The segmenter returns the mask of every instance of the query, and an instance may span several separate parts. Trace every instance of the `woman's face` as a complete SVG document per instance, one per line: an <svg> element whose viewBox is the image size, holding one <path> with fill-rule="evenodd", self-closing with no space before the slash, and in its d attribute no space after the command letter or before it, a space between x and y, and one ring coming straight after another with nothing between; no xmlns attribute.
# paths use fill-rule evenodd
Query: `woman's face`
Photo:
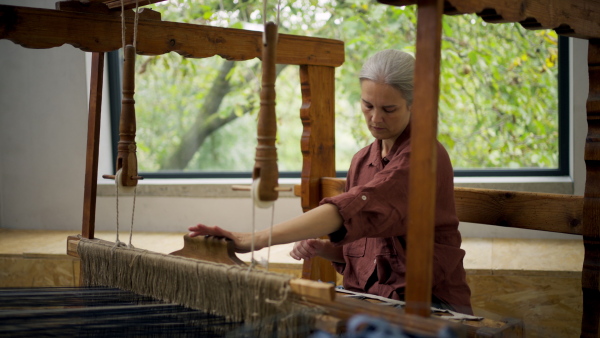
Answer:
<svg viewBox="0 0 600 338"><path fill-rule="evenodd" d="M363 80L361 83L361 105L363 113L369 129L374 137L387 143L392 144L405 129L409 122L410 118L410 108L400 91L389 85L375 82L370 80Z"/></svg>

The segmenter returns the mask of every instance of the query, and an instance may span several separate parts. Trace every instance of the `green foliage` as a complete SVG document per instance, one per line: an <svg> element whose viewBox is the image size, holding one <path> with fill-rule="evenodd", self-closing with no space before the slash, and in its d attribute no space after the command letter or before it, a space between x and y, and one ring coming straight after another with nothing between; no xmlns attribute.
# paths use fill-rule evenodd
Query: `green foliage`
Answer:
<svg viewBox="0 0 600 338"><path fill-rule="evenodd" d="M520 26L511 24L493 25L484 23L476 16L444 16L439 110L439 140L446 146L456 168L556 168L558 155L557 58L557 37L553 31L527 31ZM378 50L393 48L414 52L416 25L415 7L384 6L370 1L342 0L333 1L306 0L302 1L282 1L280 32L337 39L345 41L346 61L336 74L336 165L339 170L347 169L353 153L373 141L360 112L360 90L357 77L363 62ZM208 95L224 61L217 57L199 60L187 59L173 53L154 57L138 57L137 94L138 138L140 169L144 171L160 170L182 143L183 135L193 126L205 104L214 99ZM256 143L256 115L259 106L260 64L257 59L238 63L226 76L230 90L212 115L203 117L207 121L223 121L222 125L201 142L199 149L182 170L233 171L251 171ZM248 29L262 24L262 1L250 0L225 1L217 0L171 1L153 6L163 14L163 20ZM280 170L300 171L301 167L300 138L302 128L299 116L301 101L297 67L285 67L277 79L278 149ZM276 19L275 2L270 2L267 19Z"/></svg>

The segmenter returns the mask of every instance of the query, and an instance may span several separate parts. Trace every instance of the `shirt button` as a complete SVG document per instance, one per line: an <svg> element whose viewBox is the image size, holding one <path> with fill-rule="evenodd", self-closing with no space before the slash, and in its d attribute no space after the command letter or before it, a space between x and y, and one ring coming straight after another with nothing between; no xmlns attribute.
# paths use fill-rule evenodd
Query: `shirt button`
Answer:
<svg viewBox="0 0 600 338"><path fill-rule="evenodd" d="M365 195L363 195L361 196L362 200L367 200L367 196Z"/></svg>
<svg viewBox="0 0 600 338"><path fill-rule="evenodd" d="M374 261L374 264L376 264L376 258Z"/></svg>

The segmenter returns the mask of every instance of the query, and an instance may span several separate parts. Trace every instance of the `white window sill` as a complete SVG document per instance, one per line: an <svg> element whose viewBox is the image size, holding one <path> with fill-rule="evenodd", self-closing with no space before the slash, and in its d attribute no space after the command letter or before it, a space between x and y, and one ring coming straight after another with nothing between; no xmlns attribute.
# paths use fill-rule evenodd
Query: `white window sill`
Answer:
<svg viewBox="0 0 600 338"><path fill-rule="evenodd" d="M232 185L251 185L251 179L145 179L138 185L137 196L158 197L216 198L249 198L249 191L235 191L231 190ZM455 186L462 187L536 192L566 194L573 194L573 181L569 176L547 177L455 177ZM115 196L116 190L113 181L101 179L98 183L97 196ZM279 180L280 186L291 188L300 183L300 178L283 178ZM293 190L288 192L280 192L280 198L294 198Z"/></svg>

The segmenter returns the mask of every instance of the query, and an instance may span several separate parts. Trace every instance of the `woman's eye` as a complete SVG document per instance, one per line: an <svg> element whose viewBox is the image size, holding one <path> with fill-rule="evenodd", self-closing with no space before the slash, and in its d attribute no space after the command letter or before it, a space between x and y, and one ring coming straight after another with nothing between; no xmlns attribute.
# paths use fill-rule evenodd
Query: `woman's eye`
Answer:
<svg viewBox="0 0 600 338"><path fill-rule="evenodd" d="M393 108L388 108L390 109L385 109L383 110L387 113L392 113L397 109Z"/></svg>

